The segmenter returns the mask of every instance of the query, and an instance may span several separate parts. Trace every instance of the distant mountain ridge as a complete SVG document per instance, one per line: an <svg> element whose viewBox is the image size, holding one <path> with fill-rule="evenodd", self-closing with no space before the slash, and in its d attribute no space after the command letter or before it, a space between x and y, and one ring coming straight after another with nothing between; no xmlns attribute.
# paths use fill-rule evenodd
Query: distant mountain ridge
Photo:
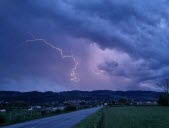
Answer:
<svg viewBox="0 0 169 128"><path fill-rule="evenodd" d="M122 97L124 97L132 99L136 101L156 101L158 98L160 94L160 92L146 91L115 91L105 90L87 91L81 91L76 90L72 91L56 92L40 92L36 91L28 92L7 91L0 91L0 101L8 102L19 101L24 101L34 103L44 103L51 102L55 101L60 102L71 100L95 100L104 101L114 99L116 100Z"/></svg>

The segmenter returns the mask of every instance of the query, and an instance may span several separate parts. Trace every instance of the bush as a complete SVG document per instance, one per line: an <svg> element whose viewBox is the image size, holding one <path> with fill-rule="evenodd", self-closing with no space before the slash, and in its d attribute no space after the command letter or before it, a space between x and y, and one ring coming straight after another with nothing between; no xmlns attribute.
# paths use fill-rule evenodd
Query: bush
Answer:
<svg viewBox="0 0 169 128"><path fill-rule="evenodd" d="M128 104L127 103L127 99L125 98L121 98L118 100L119 104L124 105Z"/></svg>
<svg viewBox="0 0 169 128"><path fill-rule="evenodd" d="M58 110L54 111L55 114L58 114L62 112L60 109L56 109Z"/></svg>
<svg viewBox="0 0 169 128"><path fill-rule="evenodd" d="M159 96L158 104L164 106L169 106L169 94L168 93L164 93Z"/></svg>
<svg viewBox="0 0 169 128"><path fill-rule="evenodd" d="M41 111L41 116L43 116L47 115L47 112L44 110Z"/></svg>
<svg viewBox="0 0 169 128"><path fill-rule="evenodd" d="M0 115L0 124L4 124L6 121L5 115L4 117L1 113Z"/></svg>
<svg viewBox="0 0 169 128"><path fill-rule="evenodd" d="M63 109L66 111L72 111L76 110L76 106L75 106L69 105L71 106L67 106Z"/></svg>

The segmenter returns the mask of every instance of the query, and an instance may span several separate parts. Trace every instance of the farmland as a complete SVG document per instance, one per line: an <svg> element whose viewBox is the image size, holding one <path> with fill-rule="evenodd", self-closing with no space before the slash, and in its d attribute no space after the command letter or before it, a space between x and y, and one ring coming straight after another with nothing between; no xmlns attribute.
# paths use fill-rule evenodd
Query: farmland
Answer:
<svg viewBox="0 0 169 128"><path fill-rule="evenodd" d="M151 107L137 107L131 106L133 107L106 107L99 111L102 111L102 117L99 123L100 124L101 124L100 126L96 125L93 124L95 123L92 123L95 119L93 119L96 117L100 117L101 117L98 112L90 116L81 122L80 124L76 125L76 128L82 128L87 127L96 128L96 126L99 128L168 128L169 126L169 108L167 107L161 107L157 106ZM90 126L86 126L88 123L89 117L91 121ZM95 117L92 118L90 117Z"/></svg>

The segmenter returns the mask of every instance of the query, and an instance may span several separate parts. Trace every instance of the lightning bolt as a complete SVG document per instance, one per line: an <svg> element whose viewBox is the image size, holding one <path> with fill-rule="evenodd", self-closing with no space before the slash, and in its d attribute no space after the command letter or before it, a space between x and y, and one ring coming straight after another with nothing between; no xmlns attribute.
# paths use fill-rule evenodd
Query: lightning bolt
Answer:
<svg viewBox="0 0 169 128"><path fill-rule="evenodd" d="M78 65L80 64L78 62L73 55L64 55L63 50L57 47L56 47L50 43L48 42L44 39L39 38L35 38L32 34L28 33L34 38L31 40L26 40L25 43L36 42L41 42L49 46L54 49L58 52L59 52L62 58L63 59L67 58L71 58L73 60L74 64L74 66L71 71L70 76L70 80L75 82L79 82L80 80L80 79L77 73L76 73Z"/></svg>

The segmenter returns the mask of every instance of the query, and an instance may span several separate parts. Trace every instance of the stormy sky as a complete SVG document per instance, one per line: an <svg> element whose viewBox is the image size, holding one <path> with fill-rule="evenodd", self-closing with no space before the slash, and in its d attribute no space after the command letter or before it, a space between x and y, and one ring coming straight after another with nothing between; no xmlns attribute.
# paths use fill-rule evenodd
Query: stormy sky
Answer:
<svg viewBox="0 0 169 128"><path fill-rule="evenodd" d="M31 91L35 90L40 91L88 90L151 90L160 91L156 84L157 80L165 78L169 76L169 4L168 0L47 0L1 0L0 3L0 90ZM73 74L79 81L71 80ZM63 49L63 55L61 55L61 52L55 48ZM63 58L63 56L72 56L72 57Z"/></svg>

